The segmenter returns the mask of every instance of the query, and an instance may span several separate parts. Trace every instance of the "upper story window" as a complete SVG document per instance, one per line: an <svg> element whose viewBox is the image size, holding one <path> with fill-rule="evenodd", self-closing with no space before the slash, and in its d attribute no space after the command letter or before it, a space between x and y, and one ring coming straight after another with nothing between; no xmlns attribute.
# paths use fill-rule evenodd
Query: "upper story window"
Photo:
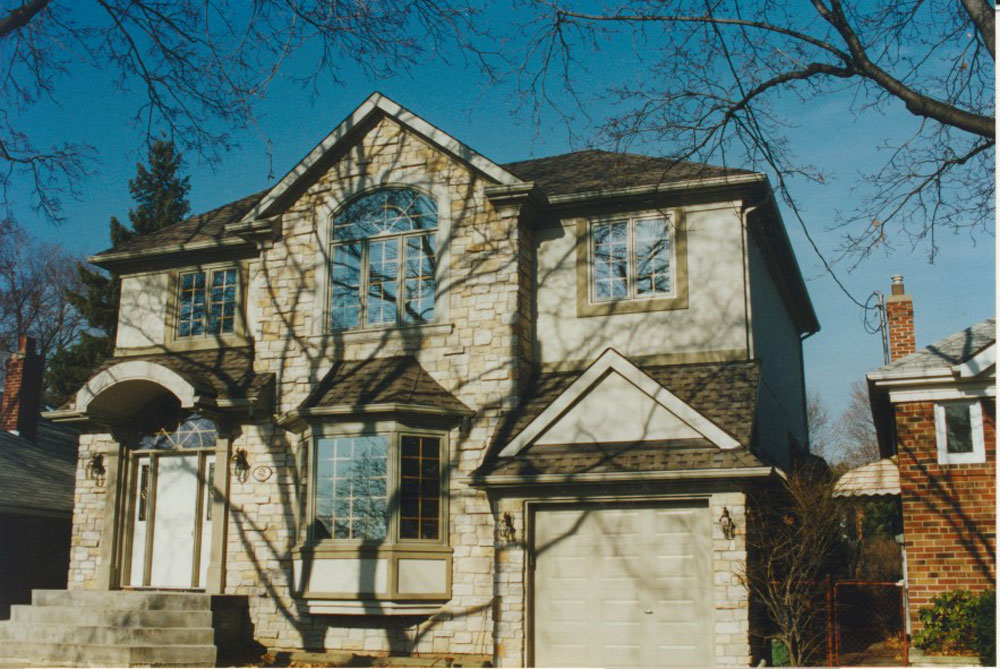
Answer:
<svg viewBox="0 0 1000 669"><path fill-rule="evenodd" d="M364 542L393 543L398 540L421 540L442 541L442 461L443 435L414 434L392 432L352 436L325 437L317 439L315 454L315 487L313 529L313 539L354 540Z"/></svg>
<svg viewBox="0 0 1000 669"><path fill-rule="evenodd" d="M950 401L935 404L935 425L938 459L939 464L964 464L985 462L985 448L983 431L982 404L978 401Z"/></svg>
<svg viewBox="0 0 1000 669"><path fill-rule="evenodd" d="M436 259L435 234L438 224L436 205L431 198L415 190L403 188L387 188L364 195L350 203L333 220L331 256L332 260L331 323L334 330L425 323L434 320Z"/></svg>
<svg viewBox="0 0 1000 669"><path fill-rule="evenodd" d="M238 291L239 272L235 267L179 273L177 336L181 338L234 333L236 325L236 310Z"/></svg>
<svg viewBox="0 0 1000 669"><path fill-rule="evenodd" d="M581 223L578 259L578 316L592 316L687 308L687 285L686 242L681 216L674 212L655 211Z"/></svg>
<svg viewBox="0 0 1000 669"><path fill-rule="evenodd" d="M665 218L651 218L595 223L591 226L592 262L592 298L595 302L624 299L638 299L673 295L673 231L669 220Z"/></svg>

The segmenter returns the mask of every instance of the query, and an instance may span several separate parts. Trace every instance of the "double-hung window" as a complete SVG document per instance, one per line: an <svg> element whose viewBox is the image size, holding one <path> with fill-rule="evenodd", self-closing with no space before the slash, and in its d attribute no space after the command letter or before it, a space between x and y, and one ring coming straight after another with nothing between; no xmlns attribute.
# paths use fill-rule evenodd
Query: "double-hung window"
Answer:
<svg viewBox="0 0 1000 669"><path fill-rule="evenodd" d="M442 436L402 432L351 436L322 437L317 440L315 452L315 483L313 539L351 540L389 544L411 540L442 541Z"/></svg>
<svg viewBox="0 0 1000 669"><path fill-rule="evenodd" d="M428 323L435 317L436 231L438 223L436 207L432 199L423 193L408 188L386 188L364 195L348 204L333 220L331 259L331 327L336 330Z"/></svg>
<svg viewBox="0 0 1000 669"><path fill-rule="evenodd" d="M186 338L234 333L236 327L237 305L239 290L239 271L234 267L209 270L184 272L179 273L177 332L178 338Z"/></svg>
<svg viewBox="0 0 1000 669"><path fill-rule="evenodd" d="M982 406L980 401L950 401L936 403L934 408L937 449L939 464L965 464L985 462L985 449L983 429Z"/></svg>

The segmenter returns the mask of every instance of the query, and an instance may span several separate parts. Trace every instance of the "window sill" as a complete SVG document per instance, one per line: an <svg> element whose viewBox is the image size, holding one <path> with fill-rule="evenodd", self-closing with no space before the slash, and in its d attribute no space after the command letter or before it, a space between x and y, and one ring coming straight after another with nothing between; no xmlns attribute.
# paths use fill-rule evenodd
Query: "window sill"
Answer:
<svg viewBox="0 0 1000 669"><path fill-rule="evenodd" d="M454 328L453 323L430 323L426 324L359 329L330 332L319 336L324 342L351 343L385 342L398 341L405 343L418 343L425 338L435 336L445 336L451 334Z"/></svg>
<svg viewBox="0 0 1000 669"><path fill-rule="evenodd" d="M172 339L162 345L152 345L129 347L116 346L114 353L115 357L172 352L181 352L227 348L245 347L254 343L250 337L240 334L227 334L187 339Z"/></svg>

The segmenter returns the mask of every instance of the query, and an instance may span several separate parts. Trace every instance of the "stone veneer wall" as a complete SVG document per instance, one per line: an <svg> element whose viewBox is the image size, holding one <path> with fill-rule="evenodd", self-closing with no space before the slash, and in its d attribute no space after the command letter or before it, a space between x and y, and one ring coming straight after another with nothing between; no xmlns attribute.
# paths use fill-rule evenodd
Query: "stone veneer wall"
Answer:
<svg viewBox="0 0 1000 669"><path fill-rule="evenodd" d="M715 605L714 636L714 666L747 667L751 661L749 614L749 594L742 577L746 570L746 495L742 492L729 491L712 494L709 501L713 550L713 593ZM526 582L529 578L525 526L525 500L505 497L494 503L496 561L493 579L497 596L494 607L495 663L502 668L528 666L526 641L531 635L527 620ZM725 507L737 526L737 534L731 541L725 538L717 521ZM514 529L514 540L502 535L507 513Z"/></svg>
<svg viewBox="0 0 1000 669"><path fill-rule="evenodd" d="M103 561L101 553L106 511L106 505L109 501L105 486L87 477L87 465L94 454L103 454L107 464L110 459L107 451L115 449L115 441L110 434L81 434L79 438L79 454L76 473L73 519L70 550L70 560L67 589L99 589L102 585L97 572Z"/></svg>
<svg viewBox="0 0 1000 669"><path fill-rule="evenodd" d="M265 254L264 267L251 267L251 311L256 321L256 370L278 375L278 413L295 408L336 360L412 354L439 383L477 412L467 433L451 430L450 541L454 550L452 598L439 613L420 623L392 617L310 616L291 595L291 550L295 544L300 468L299 438L265 422L244 429L231 448L246 449L252 466L268 465L275 473L268 481L232 482L226 593L249 595L256 639L272 649L325 648L366 653L493 654L493 518L485 494L468 487L463 480L480 462L502 411L517 406L517 389L527 374L531 345L523 324L530 321L530 271L515 259L531 255L517 210L495 211L485 198L482 179L385 118L366 132L355 148L335 163L283 214L281 239ZM438 254L449 258L446 274L447 315L438 324L392 332L323 334L325 288L321 268L328 245L326 222L332 212L331 203L342 203L362 188L384 183L405 183L446 195L451 204L450 231Z"/></svg>
<svg viewBox="0 0 1000 669"><path fill-rule="evenodd" d="M938 465L933 402L909 402L895 405L899 468L902 493L903 529L907 558L910 616L913 631L920 630L919 608L932 605L934 597L944 592L959 589L978 591L996 586L996 462L995 399L983 400L983 416L986 463Z"/></svg>

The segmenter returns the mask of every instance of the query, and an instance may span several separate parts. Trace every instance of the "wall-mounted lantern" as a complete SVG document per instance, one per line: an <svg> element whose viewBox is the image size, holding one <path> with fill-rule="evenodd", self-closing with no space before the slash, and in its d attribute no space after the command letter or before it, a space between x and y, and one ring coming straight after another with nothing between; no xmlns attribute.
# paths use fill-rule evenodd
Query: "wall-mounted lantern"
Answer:
<svg viewBox="0 0 1000 669"><path fill-rule="evenodd" d="M103 454L93 454L86 467L86 478L93 481L99 486L103 486L106 478L106 469L104 463L104 458Z"/></svg>
<svg viewBox="0 0 1000 669"><path fill-rule="evenodd" d="M250 472L250 465L248 459L247 451L244 449L237 449L233 455L232 460L234 464L234 474L237 480L241 483L247 482Z"/></svg>
<svg viewBox="0 0 1000 669"><path fill-rule="evenodd" d="M728 508L724 507L719 522L722 533L725 539L730 540L735 538L737 531L737 527L735 522L731 517Z"/></svg>

